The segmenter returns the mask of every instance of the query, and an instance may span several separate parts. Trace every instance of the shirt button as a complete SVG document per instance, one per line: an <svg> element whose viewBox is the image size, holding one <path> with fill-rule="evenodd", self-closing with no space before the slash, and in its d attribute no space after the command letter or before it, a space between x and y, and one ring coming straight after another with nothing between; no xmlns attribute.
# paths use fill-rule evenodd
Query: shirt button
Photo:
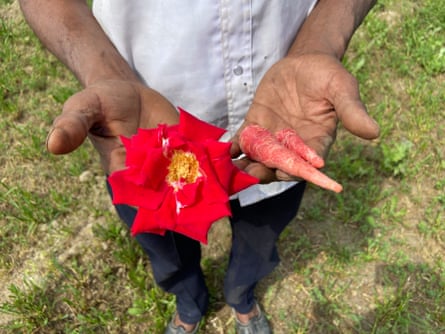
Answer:
<svg viewBox="0 0 445 334"><path fill-rule="evenodd" d="M243 68L241 66L237 66L233 69L233 73L237 76L239 76L243 74Z"/></svg>

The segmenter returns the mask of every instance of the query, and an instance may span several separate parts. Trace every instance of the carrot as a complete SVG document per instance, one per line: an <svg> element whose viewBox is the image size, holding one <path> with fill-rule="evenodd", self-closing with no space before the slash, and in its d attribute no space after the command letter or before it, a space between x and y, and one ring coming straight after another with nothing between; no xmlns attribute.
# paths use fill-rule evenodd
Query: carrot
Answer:
<svg viewBox="0 0 445 334"><path fill-rule="evenodd" d="M254 160L262 163L269 168L275 168L294 176L304 179L321 187L338 193L342 191L342 186L318 170L296 153L289 149L282 143L268 130L257 125L248 125L241 132L239 138L239 143L242 150L247 156Z"/></svg>
<svg viewBox="0 0 445 334"><path fill-rule="evenodd" d="M293 129L288 128L279 131L275 133L276 139L280 142L286 147L307 161L313 166L317 168L322 168L324 165L324 161L311 147L307 146L301 138Z"/></svg>

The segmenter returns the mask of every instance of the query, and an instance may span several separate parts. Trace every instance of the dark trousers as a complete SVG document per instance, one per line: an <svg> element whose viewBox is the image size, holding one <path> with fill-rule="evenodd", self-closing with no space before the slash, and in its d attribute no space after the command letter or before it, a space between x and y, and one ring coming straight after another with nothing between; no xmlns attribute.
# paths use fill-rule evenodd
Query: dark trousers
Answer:
<svg viewBox="0 0 445 334"><path fill-rule="evenodd" d="M224 291L226 302L237 311L241 313L248 313L254 305L254 290L257 283L274 269L279 262L279 258L276 246L276 242L280 234L297 213L305 188L305 182L300 182L295 186L280 194L249 206L241 207L238 200L231 201L232 217L230 221L232 229L232 244L228 267L224 283ZM167 232L164 236L146 233L136 235L137 240L149 257L156 282L163 290L176 295L177 311L182 321L189 323L197 323L206 312L209 300L209 295L202 270L200 266L201 254L200 243L175 232ZM136 213L135 209L125 205L116 205L116 209L121 219L131 228Z"/></svg>

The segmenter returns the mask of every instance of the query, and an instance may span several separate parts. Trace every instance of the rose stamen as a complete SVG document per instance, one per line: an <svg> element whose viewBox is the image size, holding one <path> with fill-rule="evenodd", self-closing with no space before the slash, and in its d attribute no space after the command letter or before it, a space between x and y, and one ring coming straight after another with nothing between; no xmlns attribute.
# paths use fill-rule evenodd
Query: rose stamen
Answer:
<svg viewBox="0 0 445 334"><path fill-rule="evenodd" d="M182 188L182 185L196 182L196 181L201 175L199 168L199 163L194 153L190 152L185 152L181 150L174 150L170 163L168 167L168 173L166 177L166 181L172 186L176 189Z"/></svg>

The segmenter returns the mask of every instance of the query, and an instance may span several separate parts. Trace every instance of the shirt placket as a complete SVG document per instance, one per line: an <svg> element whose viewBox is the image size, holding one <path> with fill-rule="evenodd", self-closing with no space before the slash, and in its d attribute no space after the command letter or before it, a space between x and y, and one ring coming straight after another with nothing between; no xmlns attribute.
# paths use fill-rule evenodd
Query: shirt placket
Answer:
<svg viewBox="0 0 445 334"><path fill-rule="evenodd" d="M221 4L222 41L224 64L224 75L227 99L228 125L228 130L232 136L240 126L253 99L254 91L253 83L252 62L253 53L252 46L252 11L251 0L239 0L235 1L223 0Z"/></svg>

